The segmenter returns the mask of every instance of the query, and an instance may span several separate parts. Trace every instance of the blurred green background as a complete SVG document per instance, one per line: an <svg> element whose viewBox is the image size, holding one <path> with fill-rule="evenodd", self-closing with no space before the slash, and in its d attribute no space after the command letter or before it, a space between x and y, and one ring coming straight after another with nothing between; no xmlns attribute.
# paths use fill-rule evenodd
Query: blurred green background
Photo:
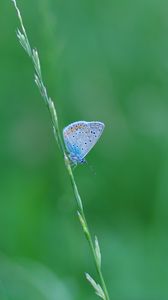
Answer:
<svg viewBox="0 0 168 300"><path fill-rule="evenodd" d="M93 234L98 235L103 257L103 270L112 300L168 300L168 63L168 2L163 0L119 0L108 1L76 0L65 1L57 0L18 0L31 44L39 50L44 77L50 95L55 102L62 128L71 122L78 120L101 120L107 125L100 141L87 157L89 165L78 166L75 170L75 177L84 202L87 217ZM31 63L18 42L15 33L19 23L11 1L1 0L0 9L0 170L0 300L95 300L96 296L84 277L85 270L97 279L93 262L76 215L76 206L69 179L60 153L54 141L49 115L33 81L33 69Z"/></svg>

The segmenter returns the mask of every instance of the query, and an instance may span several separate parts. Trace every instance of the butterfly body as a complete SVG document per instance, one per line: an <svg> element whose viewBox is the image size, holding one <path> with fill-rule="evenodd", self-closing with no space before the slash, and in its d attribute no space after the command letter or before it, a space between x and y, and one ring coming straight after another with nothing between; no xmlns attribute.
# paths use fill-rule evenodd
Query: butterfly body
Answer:
<svg viewBox="0 0 168 300"><path fill-rule="evenodd" d="M71 160L73 164L81 164L85 162L85 157L88 153L94 146L97 142L101 135L103 131L105 126L102 122L95 121L89 122L83 121L79 121L70 124L66 127L64 128L63 133L64 140L66 148L69 154L70 160Z"/></svg>

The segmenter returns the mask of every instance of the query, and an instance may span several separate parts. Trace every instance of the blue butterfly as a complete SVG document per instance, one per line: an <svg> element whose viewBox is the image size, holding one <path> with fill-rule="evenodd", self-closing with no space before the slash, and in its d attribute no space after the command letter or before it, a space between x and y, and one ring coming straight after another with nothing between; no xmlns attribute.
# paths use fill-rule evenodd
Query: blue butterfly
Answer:
<svg viewBox="0 0 168 300"><path fill-rule="evenodd" d="M92 149L99 139L103 131L105 126L104 123L96 121L89 122L83 121L78 121L68 125L68 126L63 129L63 136L66 148L69 154L70 160L71 160L73 164L81 164L85 162L86 162L85 157L91 149Z"/></svg>

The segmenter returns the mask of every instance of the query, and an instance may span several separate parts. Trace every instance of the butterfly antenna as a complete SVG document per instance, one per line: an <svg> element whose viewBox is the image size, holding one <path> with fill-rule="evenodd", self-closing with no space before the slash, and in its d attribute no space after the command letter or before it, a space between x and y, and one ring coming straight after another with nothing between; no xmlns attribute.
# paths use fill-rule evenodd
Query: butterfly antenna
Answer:
<svg viewBox="0 0 168 300"><path fill-rule="evenodd" d="M94 174L96 177L96 173L92 165L89 164L87 160L85 160L85 161L89 168L92 174Z"/></svg>
<svg viewBox="0 0 168 300"><path fill-rule="evenodd" d="M74 172L75 168L76 170L77 164L72 164L72 169Z"/></svg>

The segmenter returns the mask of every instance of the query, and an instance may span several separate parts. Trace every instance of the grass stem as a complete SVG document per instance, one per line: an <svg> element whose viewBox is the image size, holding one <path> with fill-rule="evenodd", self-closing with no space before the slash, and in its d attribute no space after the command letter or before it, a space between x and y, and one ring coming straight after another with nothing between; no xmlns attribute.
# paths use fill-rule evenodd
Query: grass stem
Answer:
<svg viewBox="0 0 168 300"><path fill-rule="evenodd" d="M21 14L16 2L16 0L11 0L13 3L17 13L21 28L22 29L17 31L17 36L21 45L24 49L32 61L34 67L35 77L35 82L44 101L48 109L50 114L55 138L61 152L64 158L66 168L68 172L74 193L77 205L78 211L78 216L83 230L92 252L97 271L98 275L99 275L100 285L96 283L90 275L86 273L86 277L93 287L97 295L104 300L110 300L102 272L101 267L101 255L99 246L97 238L95 238L95 245L94 243L89 230L84 212L82 200L79 193L72 170L71 163L67 154L65 148L64 144L62 140L62 136L60 131L58 121L56 109L54 103L49 96L42 77L41 67L39 57L37 50L32 48L29 41L23 22Z"/></svg>

